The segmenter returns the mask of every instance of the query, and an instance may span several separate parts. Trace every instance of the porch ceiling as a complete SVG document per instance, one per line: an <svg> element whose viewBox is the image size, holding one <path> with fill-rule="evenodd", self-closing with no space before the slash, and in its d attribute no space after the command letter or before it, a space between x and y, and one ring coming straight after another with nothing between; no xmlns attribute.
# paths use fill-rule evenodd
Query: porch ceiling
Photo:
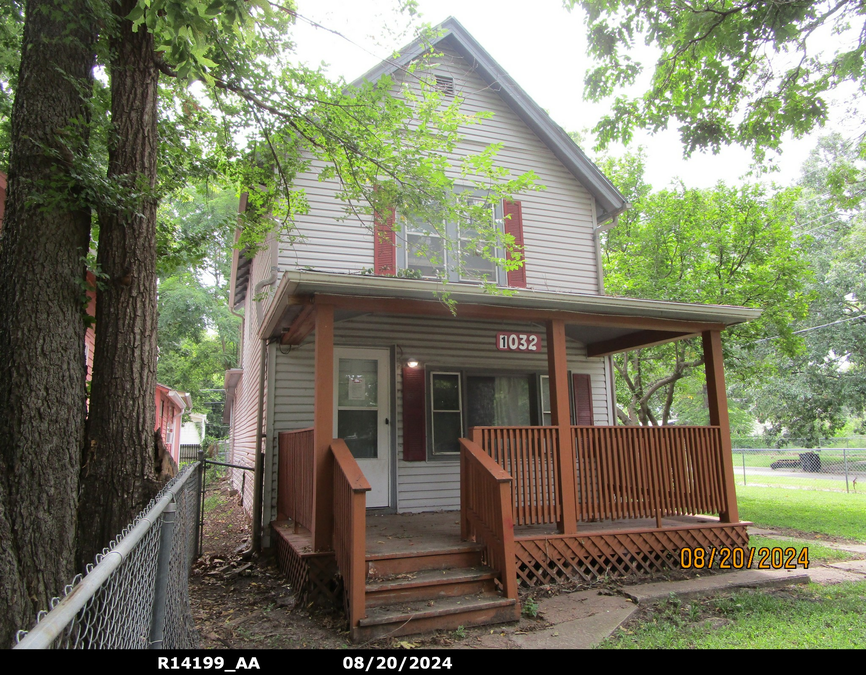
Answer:
<svg viewBox="0 0 866 675"><path fill-rule="evenodd" d="M552 318L566 321L566 335L588 346L588 356L597 356L683 338L709 330L719 330L760 316L761 310L734 306L704 305L586 294L574 294L523 289L510 291L510 295L493 295L474 285L442 284L431 281L304 271L287 271L283 275L274 300L265 317L259 332L261 338L283 337L283 343L297 344L312 331L312 308L317 304L333 304L337 318L348 318L365 313L437 316L444 318L500 321L507 320L543 323ZM456 303L456 317L437 297L446 290Z"/></svg>

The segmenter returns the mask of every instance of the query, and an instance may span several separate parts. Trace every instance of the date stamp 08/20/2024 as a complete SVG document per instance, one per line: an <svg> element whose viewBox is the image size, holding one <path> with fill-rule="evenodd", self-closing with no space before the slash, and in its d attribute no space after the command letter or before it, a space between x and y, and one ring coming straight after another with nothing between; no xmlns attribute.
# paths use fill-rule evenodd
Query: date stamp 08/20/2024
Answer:
<svg viewBox="0 0 866 675"><path fill-rule="evenodd" d="M680 550L680 566L684 569L708 569L717 565L719 569L748 569L753 567L757 569L809 569L809 555L808 546L801 549L790 547L748 547L738 548L734 547L710 548L687 548Z"/></svg>

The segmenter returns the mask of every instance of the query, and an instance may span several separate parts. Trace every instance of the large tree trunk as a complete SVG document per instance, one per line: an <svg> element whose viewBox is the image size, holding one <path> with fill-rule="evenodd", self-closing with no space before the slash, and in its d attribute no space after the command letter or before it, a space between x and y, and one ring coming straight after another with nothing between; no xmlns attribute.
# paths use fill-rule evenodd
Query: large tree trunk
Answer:
<svg viewBox="0 0 866 675"><path fill-rule="evenodd" d="M112 137L110 141L108 180L123 187L131 202L127 208L101 209L98 262L107 279L97 295L96 341L85 459L82 474L83 487L79 518L79 558L82 564L91 560L150 500L158 488L154 462L154 442L157 305L156 271L156 200L154 193L157 162L157 92L158 72L155 65L152 35L143 28L133 33L131 23L123 19L135 5L135 0L125 0L112 6L119 22L111 43Z"/></svg>
<svg viewBox="0 0 866 675"><path fill-rule="evenodd" d="M77 153L86 149L88 109L94 59L94 22L84 1L64 0L60 2L28 2L17 91L12 114L12 139L8 197L0 245L0 286L4 296L0 308L0 580L0 649L10 646L17 629L30 629L38 611L49 607L50 598L59 594L75 573L75 544L79 470L85 418L84 310L85 258L89 244L90 210L80 205L80 195L69 173Z"/></svg>

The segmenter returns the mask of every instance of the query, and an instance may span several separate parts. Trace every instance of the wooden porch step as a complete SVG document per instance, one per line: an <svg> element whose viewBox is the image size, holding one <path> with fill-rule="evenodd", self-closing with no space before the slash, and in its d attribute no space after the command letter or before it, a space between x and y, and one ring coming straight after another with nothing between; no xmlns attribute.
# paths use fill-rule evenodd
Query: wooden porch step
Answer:
<svg viewBox="0 0 866 675"><path fill-rule="evenodd" d="M365 641L385 637L393 637L436 630L454 630L461 626L483 625L516 621L520 616L520 606L515 600L504 598L495 593L481 593L469 596L445 597L439 599L393 604L381 607L368 607L367 614L352 631L353 641Z"/></svg>
<svg viewBox="0 0 866 675"><path fill-rule="evenodd" d="M377 554L367 554L367 579L382 578L428 570L439 570L453 568L479 567L484 546L468 542L446 548L414 551L409 552L405 551Z"/></svg>
<svg viewBox="0 0 866 675"><path fill-rule="evenodd" d="M366 608L378 607L388 604L397 604L423 600L433 600L451 596L466 596L481 593L494 593L496 589L495 582L496 576L492 569L485 566L477 566L469 568L434 569L389 576L384 578L371 580L366 584Z"/></svg>

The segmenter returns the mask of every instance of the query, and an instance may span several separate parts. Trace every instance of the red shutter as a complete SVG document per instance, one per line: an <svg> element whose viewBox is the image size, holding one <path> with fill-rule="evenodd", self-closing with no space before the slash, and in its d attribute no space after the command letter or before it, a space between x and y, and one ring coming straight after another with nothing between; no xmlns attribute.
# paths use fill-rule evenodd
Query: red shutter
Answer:
<svg viewBox="0 0 866 675"><path fill-rule="evenodd" d="M403 399L403 460L408 461L426 461L426 399L425 395L426 385L425 369L404 367L402 371Z"/></svg>
<svg viewBox="0 0 866 675"><path fill-rule="evenodd" d="M591 385L591 376L588 374L573 374L573 387L575 411L575 420L577 425L588 426L594 424L593 413Z"/></svg>
<svg viewBox="0 0 866 675"><path fill-rule="evenodd" d="M395 220L395 210L391 209L387 214L377 213L375 219L374 246L374 269L376 275L395 275L397 270L396 263L396 257L395 234L393 228Z"/></svg>
<svg viewBox="0 0 866 675"><path fill-rule="evenodd" d="M517 201L513 202L503 201L503 208L505 233L514 236L514 252L520 255L514 256L511 251L507 251L507 259L511 260L515 258L523 259L523 264L519 269L507 272L507 286L525 288L527 285L524 252L524 241L521 202Z"/></svg>

